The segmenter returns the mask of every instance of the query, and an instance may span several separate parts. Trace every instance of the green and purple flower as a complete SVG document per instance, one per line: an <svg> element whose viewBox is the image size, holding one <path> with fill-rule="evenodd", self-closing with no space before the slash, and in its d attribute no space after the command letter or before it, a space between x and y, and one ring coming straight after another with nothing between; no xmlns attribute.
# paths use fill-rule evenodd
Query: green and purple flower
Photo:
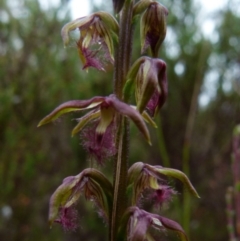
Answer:
<svg viewBox="0 0 240 241"><path fill-rule="evenodd" d="M141 115L134 107L127 104L117 99L115 95L111 95L106 97L94 97L88 100L72 100L64 103L59 106L43 119L40 122L38 126L46 124L55 120L65 113L76 111L87 110L91 110L82 117L78 119L78 123L72 131L72 135L73 135L79 132L88 125L92 124L91 128L83 132L82 136L84 140L83 144L84 148L88 150L89 153L97 159L99 164L102 164L104 160L116 153L115 144L115 136L116 132L115 123L115 119L117 114L125 116L131 119L138 128L148 142L150 144L151 144L149 132L144 120L155 127L157 127L149 115L144 111Z"/></svg>

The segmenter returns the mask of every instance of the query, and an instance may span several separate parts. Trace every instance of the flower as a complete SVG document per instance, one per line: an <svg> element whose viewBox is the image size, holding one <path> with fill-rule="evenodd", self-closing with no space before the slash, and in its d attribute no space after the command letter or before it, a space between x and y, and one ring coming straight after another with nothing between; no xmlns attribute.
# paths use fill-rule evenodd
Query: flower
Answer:
<svg viewBox="0 0 240 241"><path fill-rule="evenodd" d="M166 34L167 27L166 26L166 18L168 14L168 10L162 5L156 1L148 0L142 0L135 4L133 14L133 18L137 15L142 14L140 26L141 43L142 49L142 53L144 53L149 46L153 57L157 57L158 55L158 51L161 45L165 38Z"/></svg>
<svg viewBox="0 0 240 241"><path fill-rule="evenodd" d="M98 212L101 216L107 222L109 218L112 202L112 185L106 177L102 173L97 170L93 168L89 168L84 170L76 176L70 176L64 179L62 183L55 191L51 197L50 201L49 210L49 221L50 227L53 222L60 223L65 230L72 230L76 229L77 225L77 211L75 210L75 206L82 193L87 200L93 201L98 210Z"/></svg>
<svg viewBox="0 0 240 241"><path fill-rule="evenodd" d="M156 116L156 115L165 102L167 97L168 91L168 86L166 72L166 66L165 62L160 59L145 57L141 57L133 64L129 72L127 77L127 81L124 88L124 92L125 96L128 95L132 88L133 84L135 84L135 97L137 105L137 108L141 114L146 107L147 108L151 116Z"/></svg>
<svg viewBox="0 0 240 241"><path fill-rule="evenodd" d="M163 217L159 215L150 213L135 206L132 206L127 209L123 216L121 221L120 222L120 226L118 230L118 236L117 240L122 240L123 235L128 231L128 240L133 241L142 240L140 241L149 240L154 240L150 232L152 227L153 228L159 231L164 231L162 230L168 229L177 232L177 233L182 241L188 241L188 239L182 227L176 222L170 219Z"/></svg>
<svg viewBox="0 0 240 241"><path fill-rule="evenodd" d="M83 69L87 69L91 67L97 68L99 70L104 70L104 66L107 62L114 63L113 51L114 51L113 39L117 39L118 29L118 24L114 17L107 13L103 12L97 12L89 16L80 18L79 18L67 24L63 27L61 32L64 44L66 46L68 45L70 40L69 33L77 28L80 32L80 36L76 43L77 45L79 56L83 64Z"/></svg>
<svg viewBox="0 0 240 241"><path fill-rule="evenodd" d="M95 126L83 134L84 138L89 140L87 142L85 141L84 147L90 151L90 153L94 155L101 165L103 158L108 157L107 153L111 155L114 155L116 151L115 148L115 143L114 136L116 132L114 123L116 114L119 114L130 118L142 133L148 142L150 144L151 144L149 132L144 120L149 123L156 127L155 124L147 113L143 111L142 115L133 107L117 99L115 95L111 95L106 97L94 97L88 100L72 100L64 103L54 109L51 113L41 120L38 126L48 123L55 120L60 116L65 113L75 111L85 110L90 109L90 112L78 119L78 123L72 131L72 135L73 135L80 131L88 124L95 122ZM111 148L108 150L106 149Z"/></svg>
<svg viewBox="0 0 240 241"><path fill-rule="evenodd" d="M157 57L159 48L164 40L166 35L166 18L168 14L168 11L164 6L157 2L154 2L150 3L147 9L143 14L141 20L141 38L142 52L145 52L148 47L150 47L153 57Z"/></svg>
<svg viewBox="0 0 240 241"><path fill-rule="evenodd" d="M186 175L182 172L178 170L169 168L165 168L160 166L153 166L141 162L137 162L131 166L128 171L128 186L132 188L133 195L132 196L132 205L136 205L144 190L148 189L153 191L153 200L157 206L161 206L165 202L170 201L172 195L177 193L166 185L164 180L161 178L165 176L176 178L182 182L192 195L199 197L198 194Z"/></svg>

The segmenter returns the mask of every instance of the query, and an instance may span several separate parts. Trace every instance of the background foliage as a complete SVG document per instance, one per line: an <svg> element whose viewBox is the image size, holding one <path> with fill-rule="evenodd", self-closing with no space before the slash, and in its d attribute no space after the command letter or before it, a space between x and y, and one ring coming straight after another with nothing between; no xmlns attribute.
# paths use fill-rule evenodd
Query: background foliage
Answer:
<svg viewBox="0 0 240 241"><path fill-rule="evenodd" d="M107 95L111 93L111 69L105 74L91 69L88 73L81 71L81 64L74 48L63 49L62 41L59 33L62 26L70 20L66 2L62 1L61 6L44 9L38 1L22 0L10 5L10 1L4 0L0 3L0 152L0 240L7 240L89 240L103 240L106 235L106 226L92 209L92 205L82 199L79 206L80 228L72 234L63 231L56 225L50 231L47 224L48 202L51 194L66 176L78 174L85 166L94 165L88 158L80 145L77 137L71 138L70 133L75 115L70 118L63 118L54 124L38 129L36 128L38 121L61 102L71 99L85 99L95 95ZM131 159L137 161L141 161L185 170L202 198L191 202L190 235L194 241L207 240L223 241L227 239L224 196L227 186L232 184L230 168L231 139L233 127L240 122L239 110L240 78L240 63L239 26L240 16L236 9L235 1L229 1L228 7L215 14L216 28L212 36L204 37L197 19L198 8L189 0L165 0L161 2L169 9L168 24L168 37L159 55L168 65L169 97L157 120L159 127L156 135L152 129L153 147L148 147L133 126L131 138ZM182 195L181 194L169 205L169 210L154 210L182 223ZM133 61L136 59L140 50L138 25L136 25ZM108 162L103 168L112 171L112 163ZM175 236L162 235L169 240L176 240ZM181 191L181 185L176 183L177 189Z"/></svg>

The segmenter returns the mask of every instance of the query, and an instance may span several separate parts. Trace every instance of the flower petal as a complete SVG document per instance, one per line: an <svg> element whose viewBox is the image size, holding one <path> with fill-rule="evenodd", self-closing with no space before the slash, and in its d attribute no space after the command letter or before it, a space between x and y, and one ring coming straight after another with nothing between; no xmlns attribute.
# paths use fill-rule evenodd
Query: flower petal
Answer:
<svg viewBox="0 0 240 241"><path fill-rule="evenodd" d="M128 219L129 227L129 239L132 241L142 241L147 239L148 240L155 240L153 239L152 238L150 234L148 237L148 229L151 227L161 231L164 228L172 230L176 232L180 237L182 241L188 241L188 239L182 227L178 223L174 221L156 214L149 213L144 210L140 209L135 206L131 207L130 206L124 214L122 219L120 223L120 228L118 234L122 234L127 231L126 230L127 226L126 224ZM116 240L120 240L120 238ZM150 239L147 238L150 237Z"/></svg>
<svg viewBox="0 0 240 241"><path fill-rule="evenodd" d="M98 15L101 19L105 26L106 24L107 28L114 32L116 34L118 34L119 30L119 26L117 21L112 15L108 13L103 11L98 11L100 12L96 12L95 15Z"/></svg>
<svg viewBox="0 0 240 241"><path fill-rule="evenodd" d="M111 102L112 107L119 113L130 118L135 124L142 133L150 145L151 145L150 135L147 127L140 113L132 108L131 106L123 102L119 101L116 97L112 96L109 97L109 102Z"/></svg>
<svg viewBox="0 0 240 241"><path fill-rule="evenodd" d="M77 28L80 28L90 22L91 22L94 17L93 13L92 15L87 16L85 17L79 18L64 25L61 31L61 33L65 48L69 43L69 32Z"/></svg>
<svg viewBox="0 0 240 241"><path fill-rule="evenodd" d="M133 11L133 17L134 17L139 14L143 13L149 6L152 2L151 0L140 0L142 1L138 1L134 6Z"/></svg>
<svg viewBox="0 0 240 241"><path fill-rule="evenodd" d="M101 107L100 112L101 112L101 116L100 121L96 129L96 133L101 134L105 133L105 132L107 128L111 123L113 120L114 115L115 111L112 107Z"/></svg>
<svg viewBox="0 0 240 241"><path fill-rule="evenodd" d="M158 128L158 127L154 121L146 111L143 111L141 114L145 122L146 122L152 126L152 127L157 128ZM132 105L130 106L136 110L137 108L138 107Z"/></svg>
<svg viewBox="0 0 240 241"><path fill-rule="evenodd" d="M127 80L124 86L124 91L123 89L124 97L124 101L128 101L129 97L131 96L132 88L133 86L137 75L140 67L145 61L149 59L148 57L139 57L141 58L137 59L131 67L127 75Z"/></svg>
<svg viewBox="0 0 240 241"><path fill-rule="evenodd" d="M83 118L78 119L79 121L77 125L76 125L72 131L72 136L73 136L77 133L82 130L82 128L86 125L91 121L99 117L100 117L100 110L93 112L91 112L89 113L82 117Z"/></svg>
<svg viewBox="0 0 240 241"><path fill-rule="evenodd" d="M181 241L188 241L187 235L186 234L181 226L181 225L174 221L170 219L157 215L152 215L155 216L152 220L153 221L152 224L153 227L158 229L160 227L159 223L161 223L162 226L168 229L175 231L180 237ZM159 221L161 222L158 222Z"/></svg>
<svg viewBox="0 0 240 241"><path fill-rule="evenodd" d="M48 123L55 120L60 116L64 114L69 112L76 111L93 108L98 106L99 105L104 101L105 97L94 97L88 100L73 100L66 102L62 104L56 108L48 115L39 122L38 127Z"/></svg>

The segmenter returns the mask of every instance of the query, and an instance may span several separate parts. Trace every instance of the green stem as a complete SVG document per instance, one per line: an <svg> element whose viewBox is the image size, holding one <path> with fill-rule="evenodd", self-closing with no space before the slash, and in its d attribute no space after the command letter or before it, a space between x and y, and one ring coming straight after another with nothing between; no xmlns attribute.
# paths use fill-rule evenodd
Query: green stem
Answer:
<svg viewBox="0 0 240 241"><path fill-rule="evenodd" d="M123 8L120 14L119 35L119 43L115 56L115 61L114 82L114 92L119 99L122 99L123 89L126 80L126 76L130 66L131 55L132 45L131 47L132 41L132 13L133 5L134 1L130 0L126 0Z"/></svg>
<svg viewBox="0 0 240 241"><path fill-rule="evenodd" d="M121 218L123 213L127 207L126 196L128 162L129 142L129 125L127 120L125 117L117 115L116 119L117 127L117 139L116 137L117 154L115 158L115 168L114 185L113 202L112 213L110 221L110 226L109 235L110 241L116 241L117 227L119 227L119 221ZM117 97L121 100L123 99L123 88L126 80L126 76L130 67L131 54L132 32L132 15L133 5L134 1L126 0L120 15L119 43L118 47L116 51L115 60L114 83L114 92Z"/></svg>

